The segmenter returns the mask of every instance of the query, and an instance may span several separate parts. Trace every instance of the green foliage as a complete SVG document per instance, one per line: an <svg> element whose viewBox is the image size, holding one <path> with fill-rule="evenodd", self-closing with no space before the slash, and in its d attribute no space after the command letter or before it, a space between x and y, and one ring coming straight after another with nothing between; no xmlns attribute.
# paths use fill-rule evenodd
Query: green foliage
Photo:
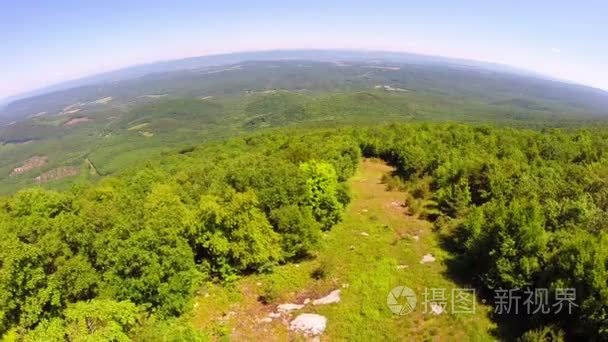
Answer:
<svg viewBox="0 0 608 342"><path fill-rule="evenodd" d="M520 342L561 342L565 341L565 335L563 331L553 326L545 326L545 327L528 331L522 336L517 340Z"/></svg>
<svg viewBox="0 0 608 342"><path fill-rule="evenodd" d="M195 329L189 321L180 318L160 319L152 317L143 324L135 328L132 332L135 341L148 342L199 342L208 341L211 340Z"/></svg>
<svg viewBox="0 0 608 342"><path fill-rule="evenodd" d="M128 332L136 323L138 312L138 308L133 304L129 302L116 302L108 300L93 300L89 302L79 302L73 305L69 306L65 312L65 321L67 335L69 340L78 341L106 341L110 340L119 341L129 341Z"/></svg>
<svg viewBox="0 0 608 342"><path fill-rule="evenodd" d="M608 339L608 254L608 242L606 235L608 162L605 152L608 145L608 134L599 128L591 134L584 130L547 130L543 131L448 124L442 125L399 125L361 130L357 135L366 156L383 158L394 165L410 193L406 201L411 211L436 220L436 226L451 228L445 232L463 265L468 265L470 276L484 288L575 288L577 294L576 303L579 307L570 315L543 316L533 319L540 329L525 334L524 340L562 340L564 335L555 332L562 329L572 336L593 339ZM557 328L542 328L543 323Z"/></svg>
<svg viewBox="0 0 608 342"><path fill-rule="evenodd" d="M333 270L333 265L328 261L323 261L320 265L313 270L310 275L312 279L319 280L329 277Z"/></svg>
<svg viewBox="0 0 608 342"><path fill-rule="evenodd" d="M131 124L128 128L133 127L139 123L154 121L154 126L158 126L158 122L153 119L158 119L171 118L175 120L180 120L201 123L209 123L218 122L223 110L222 106L216 103L195 98L175 98L141 105L134 108L130 114Z"/></svg>
<svg viewBox="0 0 608 342"><path fill-rule="evenodd" d="M261 294L258 298L258 301L266 305L270 304L271 303L277 299L279 292L276 285L274 281L268 281L264 286Z"/></svg>
<svg viewBox="0 0 608 342"><path fill-rule="evenodd" d="M359 150L355 140L345 135L329 135L325 132L295 135L273 134L253 136L174 153L95 184L78 186L64 193L37 188L27 189L0 201L0 307L0 334L32 340L127 340L138 334L150 340L156 333L166 340L201 340L201 336L184 326L176 327L176 335L169 337L171 329L169 322L188 308L192 296L204 279L231 280L243 274L268 271L278 263L305 257L315 249L321 237L321 227L328 229L339 220L349 197L344 181L353 174L359 159ZM305 141L314 153L300 153ZM152 332L144 334L145 326Z"/></svg>
<svg viewBox="0 0 608 342"><path fill-rule="evenodd" d="M270 217L274 227L281 236L282 240L282 248L284 252L284 257L287 259L304 257L309 251L314 250L321 235L320 225L315 221L310 207L299 208L297 205L287 205L272 211Z"/></svg>
<svg viewBox="0 0 608 342"><path fill-rule="evenodd" d="M212 196L202 196L199 209L200 227L195 239L198 253L207 253L212 267L212 271L219 273L223 276L227 276L237 272L256 270L266 270L276 264L280 259L280 236L273 229L264 213L257 207L258 201L253 192L229 194L223 199Z"/></svg>
<svg viewBox="0 0 608 342"><path fill-rule="evenodd" d="M62 319L54 318L49 321L45 320L40 323L36 328L26 333L23 337L23 341L28 341L34 342L38 341L61 342L66 340L67 333L65 323ZM85 335L80 335L78 339L83 340ZM122 332L118 331L117 333L122 335Z"/></svg>
<svg viewBox="0 0 608 342"><path fill-rule="evenodd" d="M189 307L191 297L203 279L232 280L243 274L268 271L277 264L305 257L315 250L324 231L339 222L350 197L345 181L354 174L361 155L386 159L395 166L398 179L384 179L388 185L409 190L406 202L410 211L436 223L475 282L485 288L576 288L578 308L569 316L535 317L533 328L541 329L526 335L527 340L551 335L542 326L554 326L572 336L594 339L608 339L608 236L606 223L608 216L608 134L603 130L532 130L449 124L409 124L358 128L264 134L218 143L210 143L176 153L165 153L163 157L94 184L83 185L61 192L30 188L0 201L0 328L0 333L8 337L56 340L71 334L87 339L144 336L143 327L167 337L171 321ZM176 328L185 340L198 340L202 337L183 326ZM332 271L322 266L310 276L322 278ZM379 99L360 93L356 100L373 103ZM100 322L93 331L87 327L88 321ZM115 314L122 307L126 316ZM142 319L133 320L142 310Z"/></svg>
<svg viewBox="0 0 608 342"><path fill-rule="evenodd" d="M246 123L247 128L256 128L272 126L283 124L289 124L310 118L310 114L307 113L303 105L307 99L305 96L288 92L274 92L257 98L248 103L244 111L253 118Z"/></svg>
<svg viewBox="0 0 608 342"><path fill-rule="evenodd" d="M321 223L323 229L328 229L341 220L343 205L340 200L338 178L335 170L332 165L328 163L313 161L309 163L304 163L300 165L300 169L306 176L306 186L307 192L303 203L310 206L316 219Z"/></svg>
<svg viewBox="0 0 608 342"><path fill-rule="evenodd" d="M601 337L608 335L608 327L606 323L608 316L608 267L608 234L602 231L598 237L587 232L578 230L574 232L559 232L554 238L559 241L558 248L552 255L547 264L548 268L545 273L547 281L545 286L549 288L574 288L577 292L577 301L580 306L580 321L575 324L571 323L567 325L570 331L582 335L591 330ZM562 318L567 322L568 316Z"/></svg>
<svg viewBox="0 0 608 342"><path fill-rule="evenodd" d="M87 302L79 302L70 305L66 308L64 318L54 318L48 321L42 321L35 329L28 332L22 337L26 341L85 341L89 342L100 341L131 341L128 334L131 329L136 325L140 310L135 305L129 302L117 302L109 300L94 300Z"/></svg>
<svg viewBox="0 0 608 342"><path fill-rule="evenodd" d="M474 208L475 212L468 216L461 225L461 241L466 248L465 254L474 265L476 272L481 275L482 281L489 288L505 287L510 288L520 288L531 286L535 275L540 271L544 261L544 253L547 241L547 235L543 228L543 222L539 205L535 202L525 203L514 201L509 204L493 202L487 204L482 207Z"/></svg>

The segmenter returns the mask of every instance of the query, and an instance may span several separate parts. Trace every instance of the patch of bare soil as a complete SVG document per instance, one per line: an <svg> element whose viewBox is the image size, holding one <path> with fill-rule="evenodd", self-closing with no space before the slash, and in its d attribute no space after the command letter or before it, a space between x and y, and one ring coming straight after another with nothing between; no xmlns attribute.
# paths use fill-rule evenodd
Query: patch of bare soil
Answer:
<svg viewBox="0 0 608 342"><path fill-rule="evenodd" d="M48 157L46 156L34 156L24 161L21 166L14 169L12 171L9 176L14 176L19 175L40 167L44 166L48 161Z"/></svg>
<svg viewBox="0 0 608 342"><path fill-rule="evenodd" d="M106 104L112 101L113 97L109 96L111 97L107 97L101 98L97 100L91 102L88 104Z"/></svg>
<svg viewBox="0 0 608 342"><path fill-rule="evenodd" d="M377 85L373 88L378 89L383 89L387 91L408 92L407 91L409 90L405 89L396 87L393 87L389 85Z"/></svg>
<svg viewBox="0 0 608 342"><path fill-rule="evenodd" d="M52 170L46 172L35 178L36 182L43 183L69 177L78 175L79 170L78 168L69 166L62 166L64 167L59 167Z"/></svg>
<svg viewBox="0 0 608 342"><path fill-rule="evenodd" d="M63 115L72 114L79 112L81 109L80 107L84 105L84 104L79 102L68 106L63 109L59 114L59 115Z"/></svg>
<svg viewBox="0 0 608 342"><path fill-rule="evenodd" d="M71 126L82 123L93 121L89 118L87 117L77 117L69 120L64 123L63 126Z"/></svg>

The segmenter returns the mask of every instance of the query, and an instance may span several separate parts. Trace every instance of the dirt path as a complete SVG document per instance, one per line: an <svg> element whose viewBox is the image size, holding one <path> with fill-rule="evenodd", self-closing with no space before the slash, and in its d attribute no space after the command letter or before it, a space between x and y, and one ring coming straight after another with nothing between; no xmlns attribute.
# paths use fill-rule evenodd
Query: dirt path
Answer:
<svg viewBox="0 0 608 342"><path fill-rule="evenodd" d="M85 158L85 164L86 166L89 170L90 175L95 176L99 176L99 173L97 169L90 159L89 158Z"/></svg>
<svg viewBox="0 0 608 342"><path fill-rule="evenodd" d="M261 340L270 341L303 340L302 336L288 330L289 322L300 313L320 314L327 318L327 328L320 340L364 340L413 341L490 340L488 332L493 326L487 317L488 308L479 305L474 314L460 315L448 313L437 315L423 312L423 292L429 288L445 288L447 293L458 286L446 277L446 267L443 261L448 256L439 248L429 223L407 215L402 203L405 197L405 193L386 190L379 179L392 169L383 163L366 159L350 182L353 200L346 210L343 221L324 236L320 250L314 259L279 267L271 274L244 277L229 288L211 284L205 287L195 302L192 317L195 326L218 338L227 337L231 340ZM387 295L395 286L407 286L417 294L419 304L413 312L403 316L393 314L387 304ZM303 304L309 299L318 299L337 289L342 290L340 303L315 306L309 304L298 310L275 317L278 305L286 303ZM422 257L429 254L437 259L433 263L421 264ZM267 296L270 303L264 304L258 300L260 296ZM322 272L322 277L311 276Z"/></svg>

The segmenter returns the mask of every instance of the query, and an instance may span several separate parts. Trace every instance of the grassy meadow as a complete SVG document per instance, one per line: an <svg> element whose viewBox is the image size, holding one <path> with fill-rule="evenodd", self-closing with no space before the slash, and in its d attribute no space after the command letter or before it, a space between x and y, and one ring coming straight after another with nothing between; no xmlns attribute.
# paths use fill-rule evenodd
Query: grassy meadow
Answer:
<svg viewBox="0 0 608 342"><path fill-rule="evenodd" d="M302 304L306 298L313 299L322 297L336 289L341 289L340 303L316 306L309 305L288 315L294 317L300 313L318 313L328 318L328 325L323 339L367 341L377 340L394 341L486 341L495 339L496 327L488 315L493 308L478 302L474 314L443 314L423 313L423 294L425 288L446 288L449 301L451 290L467 287L448 277L446 262L451 256L439 246L438 237L434 234L430 223L407 214L405 208L396 204L403 203L405 192L388 191L381 181L383 175L393 170L378 160L364 160L351 181L352 201L345 211L345 219L324 235L319 250L313 259L277 267L272 273L246 276L226 286L209 283L203 286L195 299L192 311L186 314L194 326L212 339L239 340L270 340L279 341L298 339L298 335L289 332L287 315L269 323L262 320L275 311L278 304L289 303ZM418 307L411 313L401 316L393 314L387 305L387 295L392 288L401 285L409 287L417 293ZM423 256L430 253L438 259L435 263L420 264ZM267 303L259 299L271 295ZM323 274L315 279L316 272Z"/></svg>

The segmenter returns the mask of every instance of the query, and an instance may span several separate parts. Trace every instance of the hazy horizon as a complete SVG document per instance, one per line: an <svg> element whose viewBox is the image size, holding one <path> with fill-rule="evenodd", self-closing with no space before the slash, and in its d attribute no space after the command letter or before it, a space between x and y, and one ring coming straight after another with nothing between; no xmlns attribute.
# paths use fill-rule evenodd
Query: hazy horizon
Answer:
<svg viewBox="0 0 608 342"><path fill-rule="evenodd" d="M5 80L0 86L0 99L10 97L67 81L136 65L179 59L235 52L303 49L388 51L457 58L505 65L588 86L608 90L608 70L605 66L608 55L608 48L600 43L608 29L608 4L598 1L590 1L575 5L566 1L511 2L507 4L489 4L479 1L467 1L456 4L446 1L418 4L389 1L374 4L342 1L313 1L304 5L270 1L255 5L240 1L206 4L190 1L178 1L169 5L159 1L108 2L89 4L63 0L47 4L39 4L29 1L0 4L0 72Z"/></svg>
<svg viewBox="0 0 608 342"><path fill-rule="evenodd" d="M298 48L284 49L278 48L274 49L248 50L229 52L213 53L202 55L196 55L179 57L171 59L161 59L143 63L135 64L130 64L87 74L80 75L76 77L38 86L18 93L8 95L4 97L0 97L0 101L22 96L26 94L43 90L66 83L95 76L140 66L151 65L167 62L185 60L195 58L229 55L234 55L252 53L267 53L283 51L287 52L291 51L295 52L300 51L324 51L374 53L389 53L408 54L422 56L431 58L436 57L457 60L461 59L476 63L483 63L499 65L505 67L524 72L535 73L540 76L556 79L565 82L570 82L581 85L590 86L574 81L554 78L552 75L538 73L534 70L531 70L511 65L482 60L466 59L437 55L426 54L407 51L398 51L366 49L330 48L312 48ZM608 89L596 88L601 90L608 91Z"/></svg>

